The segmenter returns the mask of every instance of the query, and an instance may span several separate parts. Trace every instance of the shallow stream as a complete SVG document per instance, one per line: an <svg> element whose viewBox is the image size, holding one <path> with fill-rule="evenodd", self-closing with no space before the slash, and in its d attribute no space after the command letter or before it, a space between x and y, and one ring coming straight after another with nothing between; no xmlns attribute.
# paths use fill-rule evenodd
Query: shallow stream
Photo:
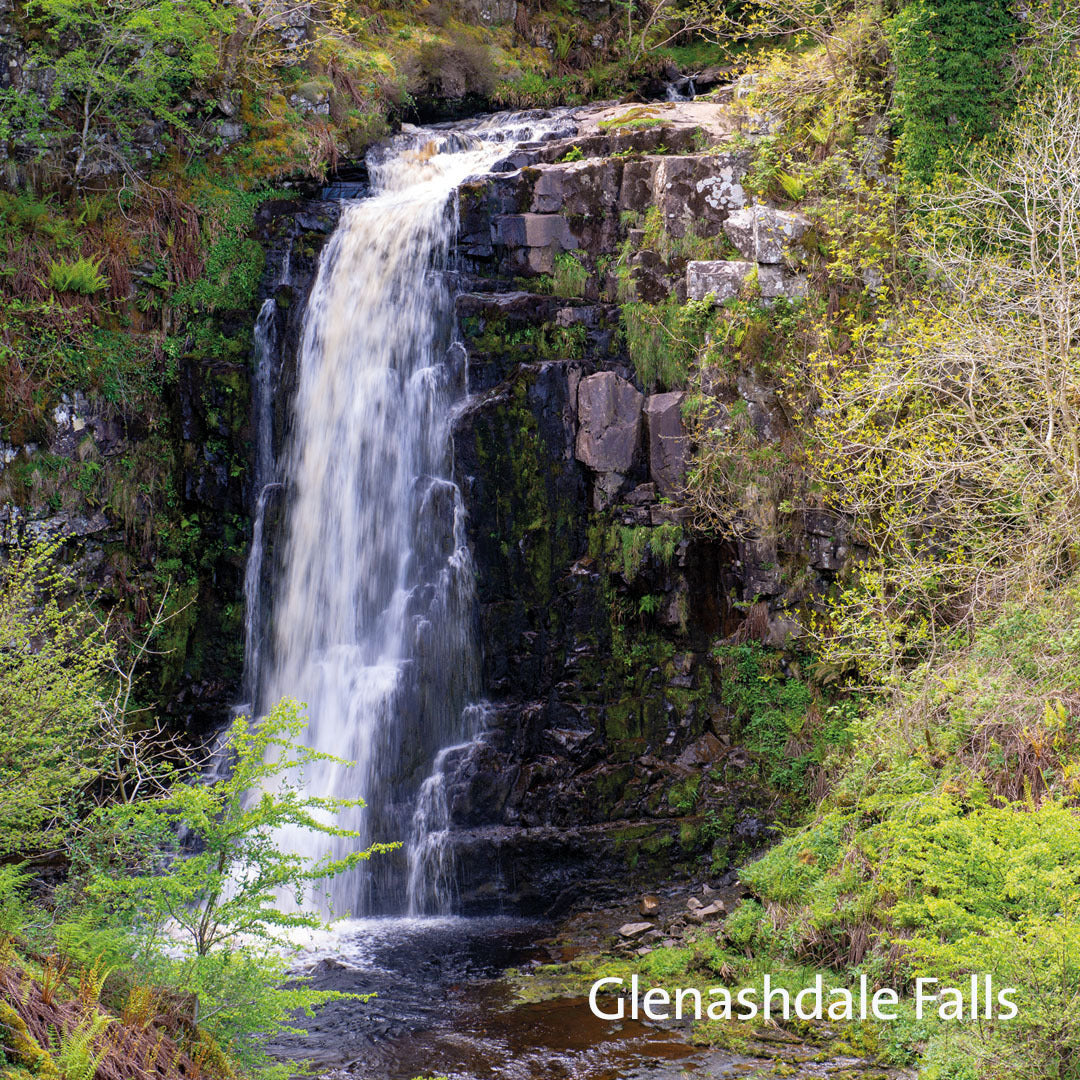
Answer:
<svg viewBox="0 0 1080 1080"><path fill-rule="evenodd" d="M518 992L522 976L508 976L508 968L527 974L532 966L567 959L567 949L550 936L554 926L507 918L446 918L361 920L343 924L334 935L316 943L303 964L317 987L378 995L367 1002L350 1001L328 1004L308 1024L308 1035L280 1039L275 1048L281 1055L311 1062L318 1073L353 1080L411 1080L415 1077L445 1077L449 1080L666 1080L723 1077L777 1080L782 1077L881 1080L902 1076L851 1058L826 1056L817 1045L803 1044L778 1028L755 1034L743 1055L693 1045L689 1026L599 1020L589 1011L584 983L581 996L524 1002Z"/></svg>

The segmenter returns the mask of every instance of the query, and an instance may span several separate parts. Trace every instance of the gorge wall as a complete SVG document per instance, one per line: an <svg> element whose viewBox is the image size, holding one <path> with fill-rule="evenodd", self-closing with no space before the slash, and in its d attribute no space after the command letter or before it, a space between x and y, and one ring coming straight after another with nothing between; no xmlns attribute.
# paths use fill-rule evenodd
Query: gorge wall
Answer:
<svg viewBox="0 0 1080 1080"><path fill-rule="evenodd" d="M542 911L680 872L719 876L765 839L776 804L743 745L723 688L725 668L716 643L755 640L780 650L793 644L795 607L827 586L849 553L841 525L816 512L786 532L727 533L701 527L681 498L694 450L684 415L691 391L661 387L635 368L620 307L626 300L737 295L752 271L764 296L799 297L807 286L788 256L804 225L796 215L747 208L751 200L740 183L751 163L753 136L769 123L733 104L673 104L629 112L624 108L580 111L578 135L518 150L489 176L461 188L459 329L468 355L470 402L455 425L456 466L477 567L485 693L491 705L489 735L451 761L452 812L467 908L498 901ZM731 410L742 400L760 444L779 443L787 422L776 397L747 370L732 381Z"/></svg>

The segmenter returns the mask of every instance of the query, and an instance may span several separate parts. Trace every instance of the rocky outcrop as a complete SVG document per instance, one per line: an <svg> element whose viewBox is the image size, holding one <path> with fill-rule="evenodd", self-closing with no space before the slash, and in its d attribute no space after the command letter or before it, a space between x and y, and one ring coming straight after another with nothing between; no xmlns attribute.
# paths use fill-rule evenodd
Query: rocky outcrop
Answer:
<svg viewBox="0 0 1080 1080"><path fill-rule="evenodd" d="M649 471L662 496L675 499L683 494L686 469L689 463L690 446L682 415L686 394L682 391L650 395L643 408L648 436L649 456Z"/></svg>
<svg viewBox="0 0 1080 1080"><path fill-rule="evenodd" d="M628 295L652 303L675 299L799 299L807 284L795 265L802 218L747 207L742 184L751 151L700 153L700 142L724 128L698 105L693 122L621 132L590 130L509 153L496 174L470 181L459 190L459 265L471 289L458 299L459 324L468 358L470 401L454 428L455 461L476 568L488 727L483 735L448 761L447 787L466 909L483 910L499 903L539 912L622 892L630 880L650 881L706 864L717 875L765 837L769 819L754 770L722 703L713 645L746 633L781 647L799 630L787 611L789 566L829 576L848 553L840 525L808 520L802 535L781 535L775 528L728 541L696 530L682 498L693 445L683 417L686 391L645 385L632 364L621 328L620 303ZM778 441L786 423L780 402L750 374L740 373L716 408L716 423L728 426L739 402L756 439ZM758 223L745 260L685 260L679 250L746 242L745 222ZM572 296L553 295L568 251L583 272ZM761 520L775 521L775 507L762 506Z"/></svg>
<svg viewBox="0 0 1080 1080"><path fill-rule="evenodd" d="M805 274L792 273L779 266L742 261L690 261L686 271L686 298L700 302L711 294L717 304L742 296L748 298L757 296L767 300L783 299L792 300L803 299L807 294L808 284Z"/></svg>
<svg viewBox="0 0 1080 1080"><path fill-rule="evenodd" d="M542 148L518 150L502 164L507 171L462 185L459 196L460 250L472 272L487 278L551 273L557 255L571 250L584 252L591 259L615 254L625 237L624 215L657 210L668 234L678 239L690 233L716 235L729 214L747 201L741 182L751 160L746 150L724 154L681 154L674 151L706 137L702 126L696 125L656 128L558 141ZM586 152L600 156L576 160L559 160ZM651 153L662 146L668 153Z"/></svg>
<svg viewBox="0 0 1080 1080"><path fill-rule="evenodd" d="M700 301L710 294L714 296L717 303L736 298L749 288L749 283L758 270L756 264L748 261L741 261L719 260L721 261L692 261L687 265L686 276L686 291L688 300Z"/></svg>
<svg viewBox="0 0 1080 1080"><path fill-rule="evenodd" d="M643 395L631 384L609 370L583 378L577 385L577 430L575 453L578 460L603 477L600 485L611 495L621 487L625 475L631 471L639 455L641 440Z"/></svg>
<svg viewBox="0 0 1080 1080"><path fill-rule="evenodd" d="M757 204L739 210L727 217L723 227L726 234L738 250L748 259L758 263L779 264L791 258L794 246L810 228L811 222L803 215L783 211Z"/></svg>

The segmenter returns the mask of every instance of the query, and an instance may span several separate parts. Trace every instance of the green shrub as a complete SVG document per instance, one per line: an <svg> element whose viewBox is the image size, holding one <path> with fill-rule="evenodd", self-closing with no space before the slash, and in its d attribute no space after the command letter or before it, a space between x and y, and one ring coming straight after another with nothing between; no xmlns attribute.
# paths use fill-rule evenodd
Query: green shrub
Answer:
<svg viewBox="0 0 1080 1080"><path fill-rule="evenodd" d="M680 304L674 296L658 304L630 302L623 305L621 311L623 328L630 356L640 380L648 392L654 389L672 390L685 387L690 370L704 344L706 335L716 318L713 305L705 301Z"/></svg>
<svg viewBox="0 0 1080 1080"><path fill-rule="evenodd" d="M896 70L893 111L901 129L896 151L907 175L918 182L929 182L939 164L994 131L1002 115L1011 105L1011 79L1006 67L1021 26L1008 0L940 0L932 5L924 0L913 0L885 25Z"/></svg>
<svg viewBox="0 0 1080 1080"><path fill-rule="evenodd" d="M73 292L88 296L93 295L108 287L108 280L100 273L101 259L81 257L75 261L61 260L50 262L48 274L48 284L55 292Z"/></svg>
<svg viewBox="0 0 1080 1080"><path fill-rule="evenodd" d="M307 796L302 786L303 769L321 761L349 764L299 743L305 722L296 703L281 702L255 727L242 718L234 721L226 740L233 764L228 776L205 783L178 783L153 798L103 807L92 817L90 840L77 850L88 906L99 913L99 923L127 930L133 963L158 984L199 999L199 1022L241 1065L259 1070L268 1066L268 1057L256 1037L296 1030L296 1012L310 1014L314 1005L357 995L313 990L297 979L284 984L289 931L326 925L312 907L326 880L397 844L376 844L341 857L299 855L280 849L276 838L283 829L294 828L325 837L355 838L358 834L338 823L341 812L363 806L363 800ZM296 900L296 907L282 907L281 896Z"/></svg>
<svg viewBox="0 0 1080 1080"><path fill-rule="evenodd" d="M755 641L741 644L721 644L713 651L722 666L721 699L732 711L739 728L740 738L749 750L760 758L766 781L792 796L805 795L805 783L811 766L820 765L831 750L848 742L850 716L842 711L820 710L812 688L805 680L782 671L783 654L767 649Z"/></svg>
<svg viewBox="0 0 1080 1080"><path fill-rule="evenodd" d="M1080 632L1080 589L1073 581L1039 597L1006 607L968 642L956 641L950 653L916 671L885 701L846 727L855 744L849 762L811 824L789 836L741 873L742 880L775 916L776 932L791 956L848 970L854 965L877 971L886 984L903 986L917 977L937 978L945 985L964 986L971 973L991 975L998 988L1016 987L1020 1014L1014 1021L933 1028L924 1054L925 1076L976 1076L980 1079L1075 1077L1080 1043L1080 838L1075 803L1080 787L1080 669L1075 661ZM775 709L769 689L749 690L744 682L739 694Z"/></svg>
<svg viewBox="0 0 1080 1080"><path fill-rule="evenodd" d="M584 296L586 285L589 279L589 272L575 253L563 252L555 256L552 277L552 293L557 296L568 298L579 298Z"/></svg>

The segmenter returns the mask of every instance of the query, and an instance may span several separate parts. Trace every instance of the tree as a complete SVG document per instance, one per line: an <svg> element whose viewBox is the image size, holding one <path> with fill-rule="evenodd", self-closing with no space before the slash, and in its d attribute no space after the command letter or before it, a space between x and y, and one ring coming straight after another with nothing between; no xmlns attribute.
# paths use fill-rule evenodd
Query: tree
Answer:
<svg viewBox="0 0 1080 1080"><path fill-rule="evenodd" d="M939 164L990 134L1011 104L1014 89L1008 65L1022 26L1008 0L951 0L930 5L923 0L914 0L886 23L896 73L893 112L901 127L896 153L909 177L918 182L929 182Z"/></svg>
<svg viewBox="0 0 1080 1080"><path fill-rule="evenodd" d="M49 70L53 78L47 104L51 113L63 113L70 98L77 104L73 127L76 143L73 172L77 181L90 175L95 164L133 171L130 143L136 127L150 119L164 121L179 131L190 131L188 92L193 83L211 73L219 62L220 45L236 22L231 7L208 0L29 0L27 15L45 31L45 40L34 48L35 62Z"/></svg>
<svg viewBox="0 0 1080 1080"><path fill-rule="evenodd" d="M259 1065L264 1057L250 1036L288 1030L291 1013L343 995L311 990L301 985L282 986L289 932L325 926L313 903L325 880L399 844L376 844L343 857L311 859L279 847L281 830L289 828L338 838L358 835L333 823L342 810L363 806L363 799L337 799L304 794L303 770L316 762L340 760L298 744L305 722L296 703L285 700L256 726L241 718L233 722L224 746L233 763L228 775L206 782L183 783L153 798L99 809L93 823L93 837L82 849L85 894L107 922L127 927L134 961L180 992L194 995L199 1005L194 1020L223 1041L240 1062Z"/></svg>
<svg viewBox="0 0 1080 1080"><path fill-rule="evenodd" d="M99 724L113 697L108 673L116 654L103 628L82 603L60 602L69 584L55 565L56 545L12 549L0 575L0 857L37 854L55 845L67 824L81 813L89 800L88 789L104 770L104 749L98 737Z"/></svg>
<svg viewBox="0 0 1080 1080"><path fill-rule="evenodd" d="M182 748L158 721L134 707L133 692L155 637L172 617L165 614L167 590L140 639L125 641L80 595L61 563L59 542L8 547L8 561L0 570L0 857L40 858L56 852L84 827L86 814L97 804L115 799L126 801L163 790L201 765L204 756L195 748Z"/></svg>
<svg viewBox="0 0 1080 1080"><path fill-rule="evenodd" d="M887 675L914 653L932 647L942 629L979 610L993 594L1040 585L1074 566L1080 546L1080 95L1075 81L1064 81L1032 99L1005 128L1001 148L944 180L927 196L911 241L930 278L909 300L857 334L850 354L839 353L827 326L811 374L822 403L813 425L812 465L832 504L853 517L859 539L872 553L838 608L840 636L830 646Z"/></svg>

